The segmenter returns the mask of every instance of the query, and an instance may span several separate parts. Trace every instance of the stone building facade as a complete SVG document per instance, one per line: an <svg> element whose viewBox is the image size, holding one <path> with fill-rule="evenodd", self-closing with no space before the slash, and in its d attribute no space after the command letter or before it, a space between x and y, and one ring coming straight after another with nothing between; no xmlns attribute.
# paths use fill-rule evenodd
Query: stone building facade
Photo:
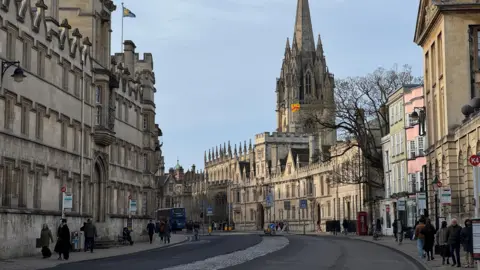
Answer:
<svg viewBox="0 0 480 270"><path fill-rule="evenodd" d="M144 59L140 59L132 41L125 41L125 52L110 57L110 42L111 14L116 8L112 1L60 1L56 0L20 1L7 0L0 3L0 41L0 57L5 65L18 60L26 76L22 83L17 83L10 77L15 66L8 68L0 90L0 203L1 234L0 239L0 258L6 258L36 254L35 239L39 237L42 224L47 223L55 232L62 215L62 187L73 196L73 207L65 213L71 231L78 231L86 218L92 218L101 236L112 239L121 232L129 215L133 217L134 238L139 237L155 207L154 174L160 159L159 128L154 122L154 87L153 60L151 54L144 54ZM128 197L138 201L137 212L128 213Z"/></svg>
<svg viewBox="0 0 480 270"><path fill-rule="evenodd" d="M355 147L351 147L350 142L337 142L335 131L327 129L317 129L314 124L304 126L305 114L314 114L324 123L333 122L334 77L328 70L320 37L315 47L308 0L298 0L294 37L291 47L288 39L280 76L277 80L277 109L277 132L265 132L256 135L253 144L245 142L232 147L230 141L205 152L205 170L207 186L215 182L218 187L222 186L216 193L225 192L228 203L227 219L235 223L236 229L263 229L267 222L280 221L288 222L291 230L301 230L305 226L307 230L314 230L318 222L325 229L326 220L343 219L355 220L357 212L367 210L367 201L378 194L379 189L372 189L367 186L368 169L361 165L362 156ZM300 200L307 200L306 208L300 208ZM299 111L295 108L295 104L301 106Z"/></svg>
<svg viewBox="0 0 480 270"><path fill-rule="evenodd" d="M480 106L478 101L480 85L479 73L480 65L478 50L480 45L479 41L480 21L480 4L475 0L447 1L421 0L419 6L414 42L423 48L424 70L424 92L427 123L426 136L427 145L425 151L427 159L427 173L425 177L429 191L429 213L433 216L449 218L456 217L462 220L473 216L474 207L472 166L468 162L470 155L480 152L480 145L478 135L479 124L476 112ZM439 206L439 212L435 214L434 203L434 191L432 183L436 177L444 187L450 187L452 191L451 204Z"/></svg>

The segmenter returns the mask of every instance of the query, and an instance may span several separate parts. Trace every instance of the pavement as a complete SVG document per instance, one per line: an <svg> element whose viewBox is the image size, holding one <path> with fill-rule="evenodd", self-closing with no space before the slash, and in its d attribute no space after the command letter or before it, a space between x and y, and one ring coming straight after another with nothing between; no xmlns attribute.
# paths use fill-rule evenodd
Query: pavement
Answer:
<svg viewBox="0 0 480 270"><path fill-rule="evenodd" d="M53 254L51 258L43 259L39 250L38 256L17 258L16 259L0 260L0 270L29 270L46 269L58 266L61 266L57 269L62 269L63 265L70 265L70 263L87 261L90 260L96 260L109 257L126 255L154 249L162 249L182 244L187 240L185 235L179 234L172 234L170 245L161 243L158 236L155 243L151 244L145 242L143 243L136 243L131 246L124 246L107 249L98 250L94 250L94 253L86 252L71 252L70 257L68 261L62 260L57 260L57 254Z"/></svg>

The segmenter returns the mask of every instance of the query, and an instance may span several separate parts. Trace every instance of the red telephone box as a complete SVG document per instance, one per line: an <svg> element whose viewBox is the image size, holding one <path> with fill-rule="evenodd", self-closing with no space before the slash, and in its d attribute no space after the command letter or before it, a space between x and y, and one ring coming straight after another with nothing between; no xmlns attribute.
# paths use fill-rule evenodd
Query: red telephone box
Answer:
<svg viewBox="0 0 480 270"><path fill-rule="evenodd" d="M368 235L368 227L367 216L367 212L358 212L357 215L357 235Z"/></svg>

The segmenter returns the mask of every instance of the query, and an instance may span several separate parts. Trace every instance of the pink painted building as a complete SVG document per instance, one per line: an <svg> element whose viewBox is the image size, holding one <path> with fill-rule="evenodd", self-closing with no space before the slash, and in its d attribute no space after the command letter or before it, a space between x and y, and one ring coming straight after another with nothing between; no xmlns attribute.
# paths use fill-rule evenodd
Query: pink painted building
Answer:
<svg viewBox="0 0 480 270"><path fill-rule="evenodd" d="M422 166L426 165L426 158L424 154L426 143L426 136L420 136L420 131L419 133L420 126L418 122L411 119L410 115L416 110L418 114L424 107L424 100L423 85L413 85L409 87L405 87L404 98L404 111L406 115L405 121L407 152L407 167L409 188L408 189L409 193L417 193L423 191L423 181Z"/></svg>

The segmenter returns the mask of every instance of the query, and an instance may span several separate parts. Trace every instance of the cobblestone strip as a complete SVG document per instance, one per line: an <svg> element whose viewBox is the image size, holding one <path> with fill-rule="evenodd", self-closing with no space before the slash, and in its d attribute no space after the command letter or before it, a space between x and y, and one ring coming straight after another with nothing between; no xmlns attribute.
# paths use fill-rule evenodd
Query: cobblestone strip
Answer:
<svg viewBox="0 0 480 270"><path fill-rule="evenodd" d="M277 251L286 247L289 243L288 239L284 237L263 237L262 242L256 245L249 248L228 254L216 256L202 261L198 261L193 263L182 265L161 269L162 270L216 270L225 268L233 266L247 262L256 258L261 257L273 252Z"/></svg>

